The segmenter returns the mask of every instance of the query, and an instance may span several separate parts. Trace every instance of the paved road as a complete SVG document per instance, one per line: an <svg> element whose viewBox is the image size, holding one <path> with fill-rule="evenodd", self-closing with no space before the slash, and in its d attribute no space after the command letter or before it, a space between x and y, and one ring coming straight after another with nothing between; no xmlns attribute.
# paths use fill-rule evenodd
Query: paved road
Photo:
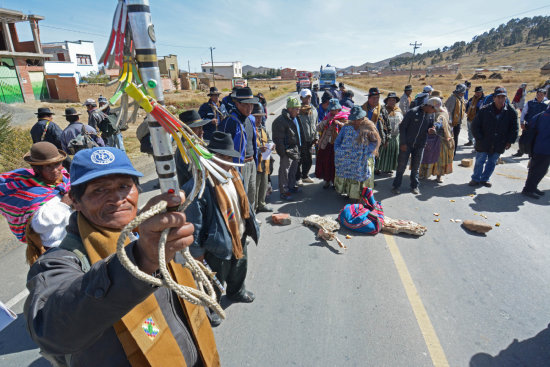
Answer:
<svg viewBox="0 0 550 367"><path fill-rule="evenodd" d="M550 358L548 347L550 336L548 311L550 304L550 284L548 229L539 223L547 221L550 202L550 181L546 177L540 187L548 194L541 200L526 199L519 194L526 176L526 159L509 158L513 150L505 153L504 164L498 166L492 179L493 188L471 188L466 185L472 170L455 165L453 173L441 185L429 180L421 183L421 195L406 193L394 197L390 192L392 177L377 177L375 197L381 201L387 216L418 221L428 227L428 233L419 239L406 236L362 236L351 233L352 239L344 240L345 230L340 233L349 250L341 251L334 244L316 241L314 231L302 225L300 220L312 213L335 216L348 201L331 190L324 190L320 182L306 186L293 203L279 202L277 191L273 196L275 210L292 214L293 224L285 227L272 226L264 213L258 217L263 221L261 244L249 246L249 271L247 286L258 295L254 304L225 305L228 318L214 331L224 366L474 366L507 365L519 365L518 359L530 366L547 365ZM27 336L22 321L18 320L0 333L0 366L46 366ZM0 258L0 275L4 285L0 291L0 301L10 300L23 289L26 267L23 261L23 250L19 248ZM474 236L449 219L478 219L500 225L484 236ZM457 159L472 156L472 149L460 146ZM269 105L269 111L278 115L284 100ZM364 103L363 92L354 88L357 103ZM12 308L21 313L21 300ZM434 212L440 213L440 222L434 222ZM402 185L405 189L409 183L407 174ZM269 116L269 125L275 116Z"/></svg>

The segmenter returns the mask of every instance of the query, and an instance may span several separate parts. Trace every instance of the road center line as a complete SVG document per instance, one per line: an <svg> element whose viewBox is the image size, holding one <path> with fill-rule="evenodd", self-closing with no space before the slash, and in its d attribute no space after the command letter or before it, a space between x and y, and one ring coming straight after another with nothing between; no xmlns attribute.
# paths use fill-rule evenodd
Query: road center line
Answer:
<svg viewBox="0 0 550 367"><path fill-rule="evenodd" d="M439 340L416 288L403 258L395 241L393 236L384 234L384 237L388 246L398 273L407 295L409 301L412 308L431 357L434 367L448 367L449 364Z"/></svg>
<svg viewBox="0 0 550 367"><path fill-rule="evenodd" d="M26 288L20 292L6 303L5 306L8 308L10 308L14 306L18 303L28 295L29 295L29 292Z"/></svg>

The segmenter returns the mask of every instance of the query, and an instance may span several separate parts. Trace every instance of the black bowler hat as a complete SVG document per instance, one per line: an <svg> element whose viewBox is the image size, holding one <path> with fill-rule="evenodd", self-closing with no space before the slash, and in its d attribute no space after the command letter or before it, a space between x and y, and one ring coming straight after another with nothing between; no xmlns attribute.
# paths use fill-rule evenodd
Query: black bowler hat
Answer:
<svg viewBox="0 0 550 367"><path fill-rule="evenodd" d="M389 92L387 96L384 100L384 104L387 104L387 100L390 98L394 98L396 101L397 102L398 102L400 98L399 98L395 92Z"/></svg>
<svg viewBox="0 0 550 367"><path fill-rule="evenodd" d="M208 96L215 95L219 95L222 93L215 87L210 87L210 90L208 94L206 95Z"/></svg>
<svg viewBox="0 0 550 367"><path fill-rule="evenodd" d="M72 116L81 115L81 113L78 113L75 108L70 107L65 109L65 112L64 116Z"/></svg>
<svg viewBox="0 0 550 367"><path fill-rule="evenodd" d="M374 88L370 88L368 93L368 97L378 95L380 95L380 92L378 88L376 87L372 87Z"/></svg>
<svg viewBox="0 0 550 367"><path fill-rule="evenodd" d="M324 103L328 101L333 98L332 94L329 91L325 90L321 98L321 102Z"/></svg>
<svg viewBox="0 0 550 367"><path fill-rule="evenodd" d="M49 109L51 108L41 107L40 109L39 107L37 113L34 113L40 117L41 116L49 115L53 115L56 114Z"/></svg>
<svg viewBox="0 0 550 367"><path fill-rule="evenodd" d="M259 99L253 95L252 90L248 87L242 87L244 88L239 88L234 91L231 95L232 98L237 101L241 103L258 103Z"/></svg>
<svg viewBox="0 0 550 367"><path fill-rule="evenodd" d="M260 103L256 103L258 104L254 104L253 108L252 115L260 115L264 116L266 115L263 109L263 108Z"/></svg>
<svg viewBox="0 0 550 367"><path fill-rule="evenodd" d="M413 90L412 85L407 85L404 87L404 91L411 91Z"/></svg>
<svg viewBox="0 0 550 367"><path fill-rule="evenodd" d="M230 134L219 131L215 131L213 134L211 139L208 144L207 149L213 152L221 154L235 158L240 158L241 154L234 149L234 143L232 138Z"/></svg>
<svg viewBox="0 0 550 367"><path fill-rule="evenodd" d="M179 114L179 119L187 125L188 127L193 128L199 127L207 124L211 122L211 120L209 119L202 119L196 110L188 110Z"/></svg>
<svg viewBox="0 0 550 367"><path fill-rule="evenodd" d="M475 92L483 92L483 90L482 86L479 86L475 87L474 93Z"/></svg>

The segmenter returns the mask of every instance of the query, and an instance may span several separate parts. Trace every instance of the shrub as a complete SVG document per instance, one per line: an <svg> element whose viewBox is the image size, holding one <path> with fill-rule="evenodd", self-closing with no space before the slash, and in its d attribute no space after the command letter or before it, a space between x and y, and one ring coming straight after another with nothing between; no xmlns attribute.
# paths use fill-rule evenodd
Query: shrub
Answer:
<svg viewBox="0 0 550 367"><path fill-rule="evenodd" d="M24 154L28 152L32 144L32 141L29 129L24 129L14 128L10 125L12 116L9 114L0 115L0 172L6 172L14 169L29 166L23 159Z"/></svg>

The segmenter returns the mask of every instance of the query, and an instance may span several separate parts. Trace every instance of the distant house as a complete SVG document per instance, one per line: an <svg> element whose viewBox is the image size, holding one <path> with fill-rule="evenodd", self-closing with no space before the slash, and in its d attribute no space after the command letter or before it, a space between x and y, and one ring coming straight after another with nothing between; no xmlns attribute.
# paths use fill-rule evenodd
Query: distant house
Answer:
<svg viewBox="0 0 550 367"><path fill-rule="evenodd" d="M284 80L295 80L296 78L296 74L297 70L295 69L289 68L285 68L281 70L281 79Z"/></svg>
<svg viewBox="0 0 550 367"><path fill-rule="evenodd" d="M176 80L178 78L179 70L177 59L177 55L170 54L169 56L165 56L161 59L158 60L160 74L167 77L172 80Z"/></svg>
<svg viewBox="0 0 550 367"><path fill-rule="evenodd" d="M34 100L40 100L50 98L44 76L44 61L51 56L43 52L40 41L38 21L45 19L40 15L25 14L18 11L0 8L0 20L1 24L0 33L0 102L9 103L26 102ZM15 24L19 22L29 22L33 39L29 41L19 41Z"/></svg>
<svg viewBox="0 0 550 367"><path fill-rule="evenodd" d="M88 41L80 40L78 41L69 41L45 43L41 44L45 53L52 55L51 59L46 64L46 73L52 75L63 75L67 77L71 75L76 79L77 83L80 83L81 78L87 76L93 72L98 72L98 66L93 41Z"/></svg>
<svg viewBox="0 0 550 367"><path fill-rule="evenodd" d="M542 66L540 70L541 74L542 75L546 75L550 74L550 62L549 62Z"/></svg>
<svg viewBox="0 0 550 367"><path fill-rule="evenodd" d="M242 63L239 61L234 61L232 62L214 62L214 67L212 67L212 63L208 62L201 65L202 72L208 74L213 72L222 76L229 79L242 78Z"/></svg>

